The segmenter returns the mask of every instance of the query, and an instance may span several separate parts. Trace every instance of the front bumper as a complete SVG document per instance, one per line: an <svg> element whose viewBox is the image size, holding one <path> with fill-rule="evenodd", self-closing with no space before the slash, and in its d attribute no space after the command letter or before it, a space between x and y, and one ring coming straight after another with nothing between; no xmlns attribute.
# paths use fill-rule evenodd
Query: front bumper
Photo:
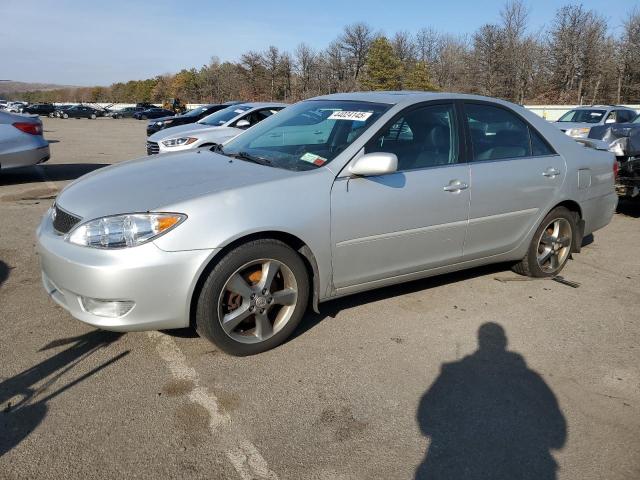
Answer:
<svg viewBox="0 0 640 480"><path fill-rule="evenodd" d="M181 328L189 325L190 302L198 277L217 250L212 249L171 252L163 251L152 242L134 248L110 250L77 246L69 243L52 228L50 217L46 215L37 231L37 249L40 256L43 285L48 294L74 317L86 323L106 330L131 331ZM106 300L123 300L136 302L134 307L122 317L103 317L88 312L83 308L81 297Z"/></svg>

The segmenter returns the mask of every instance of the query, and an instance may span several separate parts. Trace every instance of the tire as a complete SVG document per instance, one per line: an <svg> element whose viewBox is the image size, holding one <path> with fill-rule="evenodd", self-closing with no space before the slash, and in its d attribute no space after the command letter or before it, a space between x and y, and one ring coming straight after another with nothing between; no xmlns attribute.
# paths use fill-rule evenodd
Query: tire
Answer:
<svg viewBox="0 0 640 480"><path fill-rule="evenodd" d="M300 255L282 242L272 239L259 239L243 244L226 254L212 269L204 283L198 297L196 311L196 328L200 336L209 340L226 353L236 356L245 356L260 353L280 345L291 335L300 322L308 306L309 290L309 274ZM226 322L226 328L221 324L226 317L231 320Z"/></svg>
<svg viewBox="0 0 640 480"><path fill-rule="evenodd" d="M577 228L576 215L564 207L557 207L546 216L536 230L526 255L513 269L517 273L528 276L542 278L556 276L564 267L568 261L574 248Z"/></svg>
<svg viewBox="0 0 640 480"><path fill-rule="evenodd" d="M143 115L139 118L142 120L146 120L148 119L146 115Z"/></svg>
<svg viewBox="0 0 640 480"><path fill-rule="evenodd" d="M95 120L96 118L96 114L91 114L90 118Z"/></svg>
<svg viewBox="0 0 640 480"><path fill-rule="evenodd" d="M69 115L67 113L63 113L62 116L62 118L67 119L69 118Z"/></svg>

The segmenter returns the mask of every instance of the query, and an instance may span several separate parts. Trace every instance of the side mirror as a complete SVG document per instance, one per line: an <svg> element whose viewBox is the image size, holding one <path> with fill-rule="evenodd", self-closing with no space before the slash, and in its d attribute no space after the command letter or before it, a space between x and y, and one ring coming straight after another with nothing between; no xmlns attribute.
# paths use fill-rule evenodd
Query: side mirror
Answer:
<svg viewBox="0 0 640 480"><path fill-rule="evenodd" d="M392 153L380 152L376 152L363 155L350 165L349 169L349 173L356 176L377 176L396 172L397 168L398 160L396 155Z"/></svg>
<svg viewBox="0 0 640 480"><path fill-rule="evenodd" d="M245 119L240 119L236 124L236 128L240 128L242 129L250 127L250 123L249 121Z"/></svg>

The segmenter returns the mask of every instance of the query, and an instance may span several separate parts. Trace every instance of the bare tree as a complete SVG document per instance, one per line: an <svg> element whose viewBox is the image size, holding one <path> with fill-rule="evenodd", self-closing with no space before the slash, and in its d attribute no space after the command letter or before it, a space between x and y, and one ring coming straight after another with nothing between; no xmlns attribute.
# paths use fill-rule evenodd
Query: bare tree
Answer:
<svg viewBox="0 0 640 480"><path fill-rule="evenodd" d="M374 34L370 26L365 23L360 22L346 26L339 40L341 48L346 52L346 55L351 67L354 80L357 80L366 62L367 53L374 38Z"/></svg>

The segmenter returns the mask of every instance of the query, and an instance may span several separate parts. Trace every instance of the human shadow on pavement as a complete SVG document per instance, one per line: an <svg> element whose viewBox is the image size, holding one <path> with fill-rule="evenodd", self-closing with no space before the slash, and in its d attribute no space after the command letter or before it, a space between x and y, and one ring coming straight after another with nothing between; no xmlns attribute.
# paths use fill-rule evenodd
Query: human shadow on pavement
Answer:
<svg viewBox="0 0 640 480"><path fill-rule="evenodd" d="M124 334L96 330L79 336L54 341L42 348L41 351L68 345L66 349L30 368L9 378L1 380L0 389L0 457L15 447L29 435L45 419L48 409L48 402L56 396L83 381L127 355L129 351L122 352L89 371L70 381L64 382L63 377L84 360L100 349L118 340Z"/></svg>
<svg viewBox="0 0 640 480"><path fill-rule="evenodd" d="M417 469L415 478L422 480L458 479L473 480L485 479L500 480L548 480L555 479L558 468L550 450L563 448L567 435L567 425L554 394L539 374L528 368L522 355L507 350L507 338L503 328L498 323L485 323L478 330L478 350L459 361L443 364L438 377L421 399L417 413L417 419L421 432L430 439L430 445L422 463Z"/></svg>
<svg viewBox="0 0 640 480"><path fill-rule="evenodd" d="M29 183L34 183L50 181L54 182L59 181L74 180L86 174L103 167L109 166L109 164L97 163L70 163L68 164L45 164L34 166L11 169L4 171L0 177L0 185L13 185Z"/></svg>

